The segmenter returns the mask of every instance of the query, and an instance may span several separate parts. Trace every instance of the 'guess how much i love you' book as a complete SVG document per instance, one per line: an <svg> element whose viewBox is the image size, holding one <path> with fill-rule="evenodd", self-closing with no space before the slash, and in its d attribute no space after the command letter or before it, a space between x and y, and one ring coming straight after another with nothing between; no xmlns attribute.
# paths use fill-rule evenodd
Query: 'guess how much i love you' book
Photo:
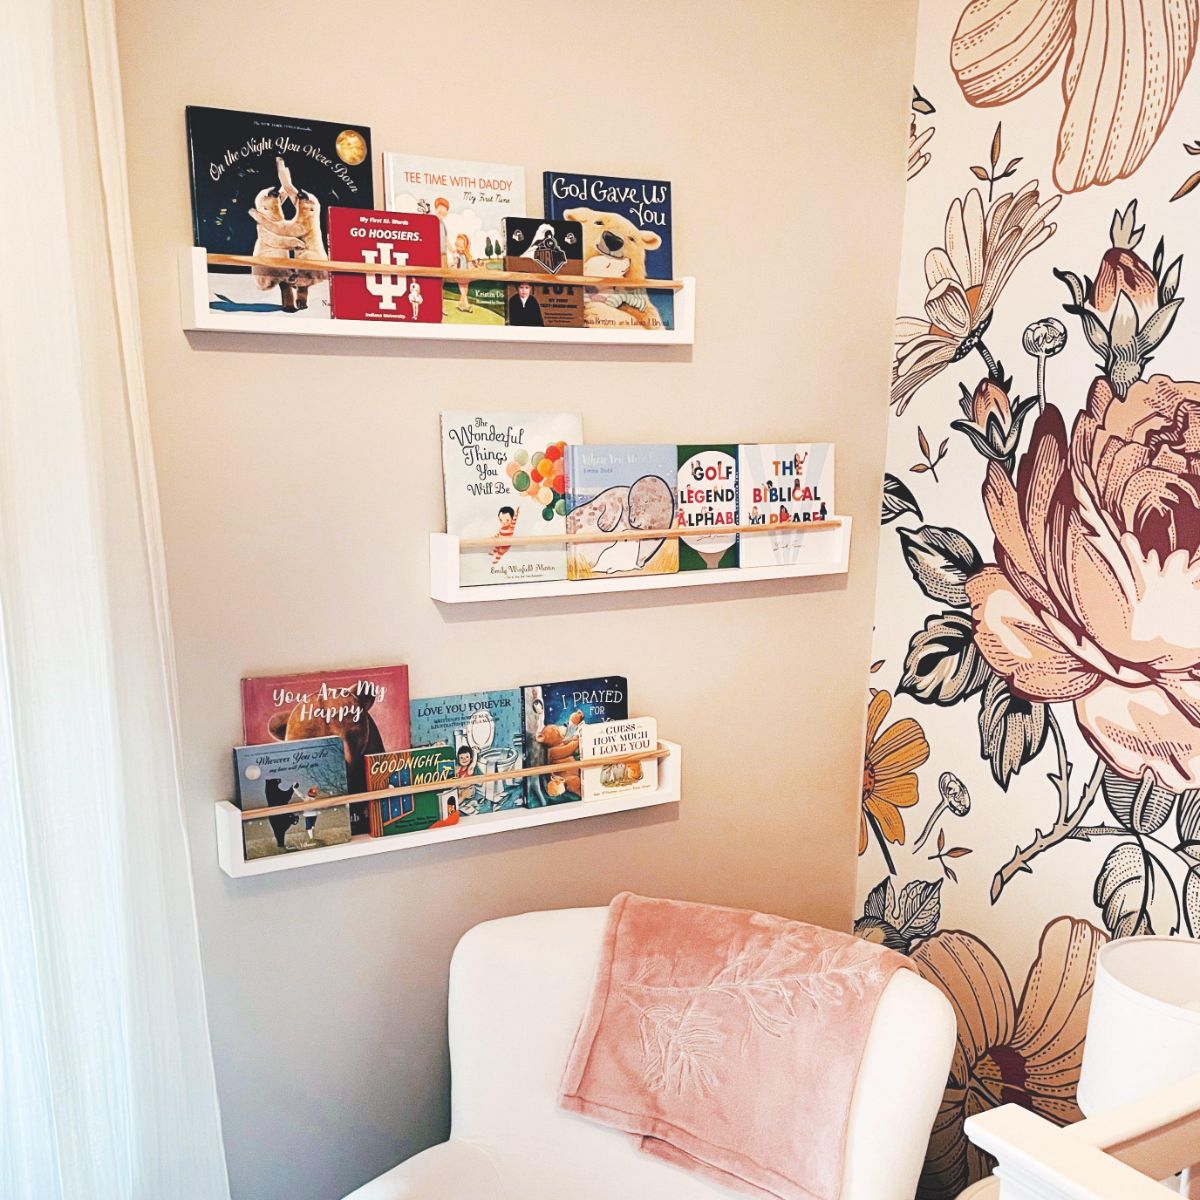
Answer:
<svg viewBox="0 0 1200 1200"><path fill-rule="evenodd" d="M805 535L804 525L827 519L834 511L834 445L829 443L741 445L739 449L739 524L770 526L770 532L745 534L741 539L740 560L742 567L789 565L819 560L825 549L819 544L819 535Z"/></svg>
<svg viewBox="0 0 1200 1200"><path fill-rule="evenodd" d="M433 216L335 207L329 214L330 254L334 261L379 264L379 274L335 274L331 285L333 318L340 319L437 323L442 320L441 279L387 273L387 269L406 266L439 267L439 224Z"/></svg>
<svg viewBox="0 0 1200 1200"><path fill-rule="evenodd" d="M652 716L582 725L580 733L580 758L585 761L592 758L607 758L657 749L657 721ZM583 800L588 801L656 789L658 785L658 763L653 757L629 762L614 762L582 770Z"/></svg>
<svg viewBox="0 0 1200 1200"><path fill-rule="evenodd" d="M560 533L565 531L566 498L563 464L567 449L582 440L582 421L578 415L445 412L441 419L443 467L447 532L461 538L509 538ZM566 545L551 542L532 546L506 545L501 540L494 546L462 550L460 557L460 576L463 586L566 579Z"/></svg>

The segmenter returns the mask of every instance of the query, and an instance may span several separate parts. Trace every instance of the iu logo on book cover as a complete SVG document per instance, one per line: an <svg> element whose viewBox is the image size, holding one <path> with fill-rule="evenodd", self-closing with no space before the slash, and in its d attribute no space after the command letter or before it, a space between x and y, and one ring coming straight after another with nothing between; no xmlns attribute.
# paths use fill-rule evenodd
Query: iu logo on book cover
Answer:
<svg viewBox="0 0 1200 1200"><path fill-rule="evenodd" d="M334 319L398 321L436 323L442 320L442 282L437 278L408 276L401 272L405 266L438 267L441 263L441 232L438 218L430 215L334 208L330 212L330 257L336 261L378 264L379 273L334 274L331 292Z"/></svg>

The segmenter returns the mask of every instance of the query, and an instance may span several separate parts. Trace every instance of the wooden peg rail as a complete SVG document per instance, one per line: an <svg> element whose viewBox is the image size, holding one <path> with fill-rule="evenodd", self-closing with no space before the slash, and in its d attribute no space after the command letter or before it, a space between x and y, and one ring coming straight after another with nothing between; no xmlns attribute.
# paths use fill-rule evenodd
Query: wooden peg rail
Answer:
<svg viewBox="0 0 1200 1200"><path fill-rule="evenodd" d="M628 531L609 533L559 534L512 537L497 536L484 538L464 538L459 540L459 549L482 549L498 545L511 546L553 544L593 544L637 540L664 540L733 534L757 534L775 532L799 534L837 528L842 525L841 519L833 518L825 521L761 524L742 524L709 529L677 528L640 531Z"/></svg>
<svg viewBox="0 0 1200 1200"><path fill-rule="evenodd" d="M295 812L310 812L344 805L385 799L391 797L434 791L446 791L468 786L557 773L567 770L576 770L615 764L664 759L672 752L660 743L655 749L631 752L626 754L568 761L558 764L487 773L461 778L457 777L420 784L353 794L241 811L241 821L246 821Z"/></svg>
<svg viewBox="0 0 1200 1200"><path fill-rule="evenodd" d="M344 273L398 276L441 279L448 282L465 282L488 280L500 283L516 283L576 285L599 289L649 289L679 291L686 285L681 281L652 279L632 281L628 279L475 269L462 271L439 267L421 267L395 263L389 264L328 260L309 260L214 253L207 253L208 265L258 267L312 274Z"/></svg>

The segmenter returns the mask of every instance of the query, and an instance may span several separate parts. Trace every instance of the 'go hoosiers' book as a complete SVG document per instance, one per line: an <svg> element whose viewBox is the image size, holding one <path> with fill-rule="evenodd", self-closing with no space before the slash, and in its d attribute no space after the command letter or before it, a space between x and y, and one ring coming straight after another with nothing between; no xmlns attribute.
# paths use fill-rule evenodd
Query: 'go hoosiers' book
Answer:
<svg viewBox="0 0 1200 1200"><path fill-rule="evenodd" d="M442 284L440 278L420 278L387 272L387 268L408 266L439 267L439 222L435 216L333 207L329 214L330 256L334 261L378 263L380 274L335 274L332 278L332 316L337 319L399 321L438 323L442 320Z"/></svg>

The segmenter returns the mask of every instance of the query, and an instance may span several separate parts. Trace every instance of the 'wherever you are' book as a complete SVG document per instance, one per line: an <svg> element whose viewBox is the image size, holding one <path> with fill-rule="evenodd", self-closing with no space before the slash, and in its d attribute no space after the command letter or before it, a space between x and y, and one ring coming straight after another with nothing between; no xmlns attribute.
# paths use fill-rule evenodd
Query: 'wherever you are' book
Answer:
<svg viewBox="0 0 1200 1200"><path fill-rule="evenodd" d="M501 538L494 546L462 550L460 557L460 579L464 586L566 579L566 545L554 541L533 545L505 545L505 539L564 533L566 508L564 458L569 447L582 441L582 421L578 415L543 413L481 413L443 412L441 425L447 532L461 538Z"/></svg>
<svg viewBox="0 0 1200 1200"><path fill-rule="evenodd" d="M749 533L741 537L740 562L743 567L791 565L820 560L821 548L817 541L824 534L803 532L805 524L824 520L834 513L834 445L829 443L741 445L739 449L739 523L772 527L768 533Z"/></svg>
<svg viewBox="0 0 1200 1200"><path fill-rule="evenodd" d="M437 268L440 264L439 225L433 216L335 207L329 213L330 255L334 261L379 264L379 274L334 274L331 285L332 313L335 319L437 323L442 320L441 279L388 273L388 268L411 266Z"/></svg>
<svg viewBox="0 0 1200 1200"><path fill-rule="evenodd" d="M454 770L453 751L448 745L367 755L368 792L428 784L434 785L431 790L386 797L370 802L369 831L372 837L396 835L455 825L458 820L456 792L435 786L453 779Z"/></svg>
<svg viewBox="0 0 1200 1200"><path fill-rule="evenodd" d="M573 445L566 448L567 528L568 534L635 534L640 531L664 531L678 524L677 447L672 444L654 445ZM572 580L647 574L675 573L679 567L679 539L658 537L641 540L626 536L610 540L570 543L567 549L567 573Z"/></svg>
<svg viewBox="0 0 1200 1200"><path fill-rule="evenodd" d="M555 276L582 275L582 227L575 221L552 221L540 218L509 217L504 220L505 270L545 276L546 283L507 283L507 321L510 326L579 327L584 326L584 293L582 287L554 283Z"/></svg>
<svg viewBox="0 0 1200 1200"><path fill-rule="evenodd" d="M503 219L525 213L525 178L522 166L458 160L385 152L383 156L385 207L389 210L433 215L440 225L440 254L443 266L455 270L502 271L504 258ZM505 324L505 284L484 279L469 281L446 280L443 289L443 321L456 324Z"/></svg>
<svg viewBox="0 0 1200 1200"><path fill-rule="evenodd" d="M679 525L691 532L680 539L679 571L736 568L739 564L739 535L729 531L738 525L738 445L679 445L678 452Z"/></svg>

